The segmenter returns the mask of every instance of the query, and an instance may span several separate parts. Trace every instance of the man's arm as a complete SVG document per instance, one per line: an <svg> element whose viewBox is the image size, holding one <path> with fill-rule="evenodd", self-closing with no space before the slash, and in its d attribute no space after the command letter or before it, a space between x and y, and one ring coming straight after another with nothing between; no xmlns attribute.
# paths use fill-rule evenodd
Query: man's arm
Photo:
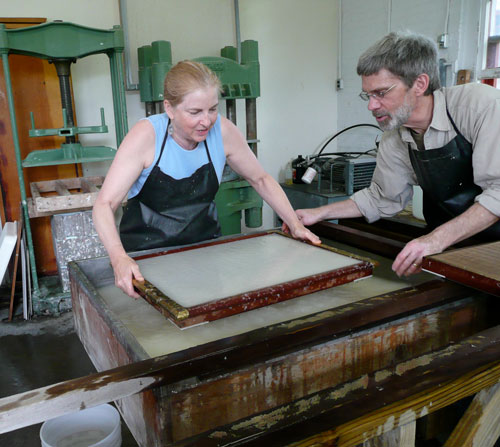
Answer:
<svg viewBox="0 0 500 447"><path fill-rule="evenodd" d="M406 276L421 271L422 257L432 254L439 253L454 244L474 235L487 228L499 220L500 218L478 203L475 203L463 213L453 219L438 227L430 233L409 242L398 255L393 263L392 268L399 276L405 275Z"/></svg>

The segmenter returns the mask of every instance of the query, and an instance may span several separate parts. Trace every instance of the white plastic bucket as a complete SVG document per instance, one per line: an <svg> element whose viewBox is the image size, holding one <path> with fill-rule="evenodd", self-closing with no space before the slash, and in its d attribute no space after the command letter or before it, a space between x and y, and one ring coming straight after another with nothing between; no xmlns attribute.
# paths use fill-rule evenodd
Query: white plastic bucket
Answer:
<svg viewBox="0 0 500 447"><path fill-rule="evenodd" d="M40 436L42 447L121 447L121 433L120 416L117 410L111 405L105 404L74 413L62 416L46 421L42 426L40 432Z"/></svg>

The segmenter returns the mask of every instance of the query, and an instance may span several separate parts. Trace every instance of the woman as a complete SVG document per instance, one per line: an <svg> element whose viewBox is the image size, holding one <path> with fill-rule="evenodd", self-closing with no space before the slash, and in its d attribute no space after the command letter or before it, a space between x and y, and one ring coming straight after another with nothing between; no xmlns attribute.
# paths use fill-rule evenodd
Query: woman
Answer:
<svg viewBox="0 0 500 447"><path fill-rule="evenodd" d="M215 74L203 64L191 61L178 62L167 74L164 85L164 105L166 114L158 114L139 121L126 136L119 148L94 205L93 218L96 229L109 255L115 277L115 284L131 297L139 297L132 286L132 279L143 280L137 264L125 252L160 247L187 244L221 236L214 201L226 162L236 172L246 179L286 224L294 237L317 244L321 241L301 224L281 188L273 178L265 172L248 146L242 134L232 122L217 113L220 82ZM120 237L115 226L114 213L128 192L129 196L120 225Z"/></svg>

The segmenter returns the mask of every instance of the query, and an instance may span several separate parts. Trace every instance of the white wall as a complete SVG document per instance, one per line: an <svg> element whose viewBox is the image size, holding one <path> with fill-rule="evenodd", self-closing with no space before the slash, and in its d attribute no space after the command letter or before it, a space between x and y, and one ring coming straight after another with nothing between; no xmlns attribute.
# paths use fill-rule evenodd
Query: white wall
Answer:
<svg viewBox="0 0 500 447"><path fill-rule="evenodd" d="M261 96L257 102L258 137L261 141L258 147L259 159L267 171L277 179L283 180L286 162L300 154L312 154L317 146L337 128L337 105L335 88L337 47L337 6L335 1L317 0L307 2L291 0L243 0L240 4L242 40L254 38L259 41L259 56L261 67ZM271 225L270 214L265 208L266 225Z"/></svg>
<svg viewBox="0 0 500 447"><path fill-rule="evenodd" d="M259 160L276 179L289 159L301 153L312 153L315 147L336 129L337 115L335 84L336 70L337 0L316 0L309 2L298 0L240 0L241 39L258 40L261 69L261 96L257 101L257 122ZM174 62L183 59L202 56L219 56L221 48L227 45L236 46L233 0L126 0L133 81L137 84L137 60L136 49L155 40L167 40L171 42ZM106 56L92 56L78 61L72 68L76 114L79 125L95 125L100 123L99 108L104 107L110 135L82 135L82 144L99 144L115 146L113 113L108 61ZM8 17L45 17L49 20L59 19L97 28L109 29L120 21L118 0L24 0L20 2L0 0L1 15ZM137 92L127 92L127 103L129 127L146 114ZM93 165L84 171L93 174L104 174L108 164ZM273 226L271 210L266 206L264 213L265 227ZM245 117L243 104L238 106L238 119ZM238 127L245 130L243 118Z"/></svg>

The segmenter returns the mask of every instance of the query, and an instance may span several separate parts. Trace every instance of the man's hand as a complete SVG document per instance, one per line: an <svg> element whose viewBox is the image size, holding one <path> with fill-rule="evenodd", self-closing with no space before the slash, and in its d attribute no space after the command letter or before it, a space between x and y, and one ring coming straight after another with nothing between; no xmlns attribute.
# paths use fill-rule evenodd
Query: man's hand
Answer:
<svg viewBox="0 0 500 447"><path fill-rule="evenodd" d="M423 257L432 254L440 253L443 249L432 234L428 234L413 240L406 244L402 251L397 256L392 266L392 270L399 276L408 276L416 273L420 273L422 269L422 261Z"/></svg>

